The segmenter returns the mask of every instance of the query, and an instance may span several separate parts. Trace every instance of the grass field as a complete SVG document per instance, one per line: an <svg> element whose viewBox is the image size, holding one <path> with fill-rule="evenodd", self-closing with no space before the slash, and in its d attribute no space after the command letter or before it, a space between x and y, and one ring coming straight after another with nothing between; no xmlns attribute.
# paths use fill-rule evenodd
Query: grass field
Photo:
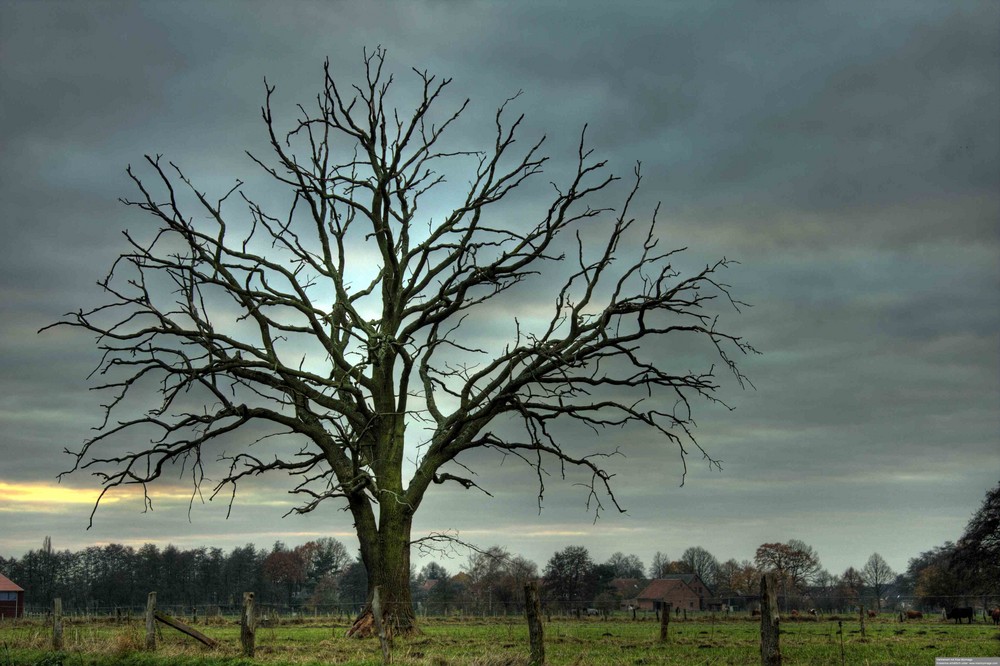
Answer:
<svg viewBox="0 0 1000 666"><path fill-rule="evenodd" d="M240 658L239 627L235 621L198 626L199 630L221 641L221 646L210 650L169 628L162 628L155 654L143 652L144 628L138 623L122 625L105 622L66 622L63 652L50 651L51 628L42 621L0 622L0 666L101 666L113 664L206 666L248 664L328 664L376 666L381 660L378 641L345 639L346 624L321 619L257 629L257 656L252 660ZM715 620L709 617L671 623L668 643L658 643L658 623L651 621L555 620L545 624L546 661L549 666L688 664L719 664L738 665L759 663L759 623L748 619ZM867 637L862 639L857 620L843 621L843 637L835 620L783 622L781 644L785 665L887 665L910 666L934 663L934 657L1000 656L1000 630L988 624L957 625L937 619L900 623L888 616L867 622ZM395 641L392 663L404 666L518 666L527 664L527 627L519 617L476 620L426 619L420 635Z"/></svg>

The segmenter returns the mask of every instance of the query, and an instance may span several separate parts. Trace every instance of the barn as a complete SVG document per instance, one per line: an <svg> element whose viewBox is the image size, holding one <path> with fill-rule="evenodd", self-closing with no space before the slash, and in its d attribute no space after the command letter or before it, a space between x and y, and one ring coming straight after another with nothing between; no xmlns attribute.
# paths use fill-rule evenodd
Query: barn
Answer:
<svg viewBox="0 0 1000 666"><path fill-rule="evenodd" d="M657 610L665 603L670 603L674 609L699 610L700 606L700 597L690 586L680 579L654 579L638 595L637 599L639 609L648 611Z"/></svg>
<svg viewBox="0 0 1000 666"><path fill-rule="evenodd" d="M24 591L25 590L0 573L0 619L5 618L14 618L23 616L24 612Z"/></svg>

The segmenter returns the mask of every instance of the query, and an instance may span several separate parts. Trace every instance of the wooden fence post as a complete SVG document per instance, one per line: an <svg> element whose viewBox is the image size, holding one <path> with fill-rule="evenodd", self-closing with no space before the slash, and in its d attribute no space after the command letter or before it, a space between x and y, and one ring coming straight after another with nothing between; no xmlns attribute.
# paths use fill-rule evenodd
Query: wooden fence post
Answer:
<svg viewBox="0 0 1000 666"><path fill-rule="evenodd" d="M148 593L145 622L146 624L146 649L153 652L156 648L156 629L155 620L156 598L156 591Z"/></svg>
<svg viewBox="0 0 1000 666"><path fill-rule="evenodd" d="M385 665L391 664L391 639L387 634L383 621L383 615L380 596L380 587L376 586L373 591L372 606L372 613L375 626L380 643L383 661Z"/></svg>
<svg viewBox="0 0 1000 666"><path fill-rule="evenodd" d="M52 649L60 652L63 648L63 630L62 607L61 598L54 598L53 621Z"/></svg>
<svg viewBox="0 0 1000 666"><path fill-rule="evenodd" d="M255 644L256 612L253 592L244 592L241 619L241 631L240 638L242 647L243 655L248 658L253 658L255 655Z"/></svg>
<svg viewBox="0 0 1000 666"><path fill-rule="evenodd" d="M864 605L861 605L859 610L860 628L860 633L862 639L866 638L865 609Z"/></svg>
<svg viewBox="0 0 1000 666"><path fill-rule="evenodd" d="M667 642L668 638L669 626L671 610L671 604L663 601L663 609L661 613L660 633L659 642Z"/></svg>
<svg viewBox="0 0 1000 666"><path fill-rule="evenodd" d="M776 589L776 583L773 574L764 574L761 578L760 590L761 608L761 666L781 666L782 661L779 642L779 625L780 621L777 604Z"/></svg>
<svg viewBox="0 0 1000 666"><path fill-rule="evenodd" d="M529 662L530 666L544 666L545 661L543 628L541 620L541 612L540 601L536 582L530 582L525 585L525 609L529 632L530 657Z"/></svg>

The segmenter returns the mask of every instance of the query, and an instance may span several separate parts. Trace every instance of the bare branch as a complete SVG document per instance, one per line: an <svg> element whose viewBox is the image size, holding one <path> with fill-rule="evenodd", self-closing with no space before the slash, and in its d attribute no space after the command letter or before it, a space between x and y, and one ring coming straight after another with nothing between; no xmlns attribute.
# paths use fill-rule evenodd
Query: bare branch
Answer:
<svg viewBox="0 0 1000 666"><path fill-rule="evenodd" d="M646 218L635 213L642 176L637 164L626 187L588 147L586 126L580 132L574 168L533 218L510 215L504 205L520 187L543 172L542 136L515 147L524 117L514 110L521 92L500 103L484 147L451 146L448 135L469 106L467 100L438 111L452 81L415 68L417 94L410 107L398 107L383 48L364 53L364 79L357 84L339 85L328 61L314 107L297 106L299 117L285 129L275 120L275 87L266 82L261 115L273 155L249 159L288 196L281 209L250 196L239 179L217 196L201 191L179 166L147 155L144 170L126 170L139 195L122 202L144 213L150 229L124 233L125 249L98 284L106 299L99 306L66 314L57 324L94 333L101 358L93 373L96 391L105 394L102 423L77 452L72 470L93 472L102 487L101 498L119 486L141 485L148 508L147 485L177 470L192 482L192 504L205 481L232 506L237 486L258 475L284 473L295 477L290 493L300 500L288 513L309 513L330 499L351 510L366 563L382 563L389 543L409 547L409 525L429 486L451 482L486 493L461 456L481 448L525 462L537 479L540 510L549 477L577 469L595 520L607 505L621 511L609 462L627 447L613 431L643 429L678 457L685 473L693 451L713 470L722 467L694 438L696 400L722 405L716 362L741 386L751 386L737 362L757 350L722 325L719 308L745 308L719 275L735 263L724 258L687 277L673 265L680 249L662 249L658 207ZM524 296L531 312L517 314L507 343L498 343L497 304L514 292ZM435 207L450 206L435 222L424 219L420 201L458 172L465 189L440 188ZM708 361L697 370L667 353L666 341L700 345ZM581 424L604 439L566 439L556 424ZM404 485L403 462L407 442L418 445L417 471ZM444 471L447 464L466 468L468 476Z"/></svg>

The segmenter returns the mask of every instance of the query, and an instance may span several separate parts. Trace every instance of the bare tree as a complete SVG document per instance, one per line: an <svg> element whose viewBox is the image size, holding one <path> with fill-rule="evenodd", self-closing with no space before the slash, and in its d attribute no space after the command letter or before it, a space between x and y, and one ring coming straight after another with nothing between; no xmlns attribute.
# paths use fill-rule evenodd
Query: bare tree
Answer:
<svg viewBox="0 0 1000 666"><path fill-rule="evenodd" d="M841 595L847 604L852 604L856 605L861 603L861 597L864 585L863 574L853 567L849 567L842 575L840 579Z"/></svg>
<svg viewBox="0 0 1000 666"><path fill-rule="evenodd" d="M612 554L606 563L611 568L615 578L636 579L640 579L644 578L645 572L645 568L640 558L634 554L625 554L619 551Z"/></svg>
<svg viewBox="0 0 1000 666"><path fill-rule="evenodd" d="M76 465L99 476L104 494L119 486L148 484L184 464L197 490L207 478L231 503L240 482L262 473L281 472L298 477L292 491L305 499L294 511L307 514L329 499L343 501L353 517L370 587L381 586L387 624L398 634L414 627L409 580L412 518L432 484L455 483L467 489L481 488L462 461L474 450L489 450L524 461L537 477L540 508L549 464L584 471L588 506L598 514L606 503L620 509L605 462L616 449L587 452L580 438L563 441L553 431L554 422L575 421L595 431L638 424L674 446L683 462L693 446L710 466L720 466L693 438L692 399L719 402L714 364L690 371L690 354L677 369L644 344L667 336L699 342L743 385L745 380L731 355L755 350L718 326L712 299L739 306L716 275L730 263L723 259L685 277L672 265L678 250L661 250L655 210L642 224L630 212L641 178L638 166L618 208L588 203L617 181L580 138L574 170L533 220L496 216L510 193L543 170L542 138L514 156L515 136L523 116L509 119L510 99L496 111L491 146L482 152L446 147L444 137L469 101L439 116L436 109L450 81L415 70L420 91L412 109L401 113L389 99L394 78L383 71L385 53L365 54L365 81L346 89L326 65L323 90L286 134L275 123L269 84L262 112L274 160L251 157L290 197L279 214L244 192L239 181L218 199L196 188L180 168L157 157L145 158L155 186L127 169L141 196L125 203L151 215L155 228L147 237L126 232L127 247L101 284L109 300L99 307L70 314L60 323L95 332L102 355L100 388L111 393L103 426L76 454ZM532 280L536 295L550 289L541 323L515 317L507 344L492 349L468 333L512 288ZM441 186L449 164L465 164L465 189L434 222L422 209L434 189L436 211L455 191ZM110 416L156 387L150 410L118 421ZM115 450L123 433L152 435L152 443L137 450ZM215 456L225 462L217 476L205 467ZM370 611L354 625L358 634L371 622ZM404 476L404 450L416 467Z"/></svg>
<svg viewBox="0 0 1000 666"><path fill-rule="evenodd" d="M658 579L670 573L671 560L667 554L658 550L653 557L649 569L649 579Z"/></svg>
<svg viewBox="0 0 1000 666"><path fill-rule="evenodd" d="M859 573L863 581L872 591L875 596L876 602L876 609L881 610L882 595L888 585L894 581L897 575L891 568L881 555L877 553L873 553L869 558Z"/></svg>
<svg viewBox="0 0 1000 666"><path fill-rule="evenodd" d="M681 560L690 568L692 572L698 575L705 584L715 587L717 584L716 579L720 565L716 557L702 547L690 547L683 552Z"/></svg>
<svg viewBox="0 0 1000 666"><path fill-rule="evenodd" d="M818 555L812 547L798 539L792 539L785 543L766 543L759 546L755 554L755 563L762 571L775 574L775 578L783 593L785 607L789 602L788 597L790 593L803 591L822 570Z"/></svg>

